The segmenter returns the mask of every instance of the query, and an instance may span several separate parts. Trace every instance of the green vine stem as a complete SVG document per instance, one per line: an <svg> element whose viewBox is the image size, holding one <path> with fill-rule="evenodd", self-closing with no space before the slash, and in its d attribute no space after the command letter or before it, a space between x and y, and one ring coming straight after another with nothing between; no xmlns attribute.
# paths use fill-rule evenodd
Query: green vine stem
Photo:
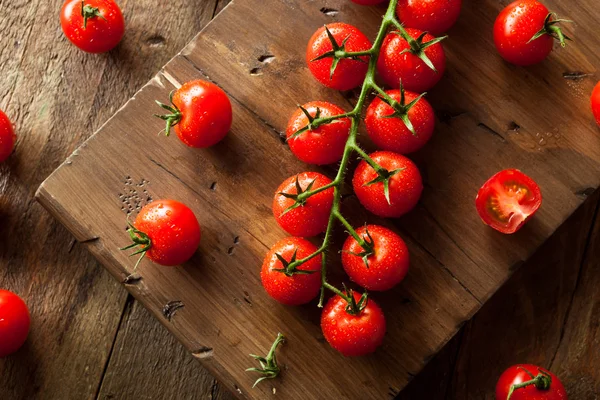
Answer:
<svg viewBox="0 0 600 400"><path fill-rule="evenodd" d="M314 129L342 118L351 118L351 124L350 131L336 177L331 183L317 189L304 191L297 197L296 201L304 202L311 196L327 189L334 188L334 197L327 227L321 247L311 255L299 260L295 260L289 264L290 268L294 269L318 255L322 255L321 280L321 289L319 303L319 307L323 307L325 289L332 291L348 302L347 312L352 313L358 313L366 303L366 292L357 304L351 290L340 290L328 282L326 277L327 255L327 250L331 242L332 232L336 222L340 222L365 250L369 251L371 245L359 236L351 225L343 216L340 210L341 192L351 155L355 153L369 164L378 174L378 183L385 180L398 171L388 171L376 163L358 144L356 139L362 111L369 94L373 92L380 97L398 111L404 106L394 100L380 87L375 83L375 76L377 61L385 36L390 28L396 29L397 33L407 40L414 54L421 58L428 65L427 58L421 50L445 38L437 38L429 42L423 43L410 37L404 28L396 18L395 11L398 0L391 0L384 16L373 46L368 50L357 52L347 52L329 34L334 50L317 58L332 57L335 68L341 58L354 59L360 56L369 56L368 69L356 105L352 111L338 115L321 118L317 116L309 119L310 126L300 130Z"/></svg>

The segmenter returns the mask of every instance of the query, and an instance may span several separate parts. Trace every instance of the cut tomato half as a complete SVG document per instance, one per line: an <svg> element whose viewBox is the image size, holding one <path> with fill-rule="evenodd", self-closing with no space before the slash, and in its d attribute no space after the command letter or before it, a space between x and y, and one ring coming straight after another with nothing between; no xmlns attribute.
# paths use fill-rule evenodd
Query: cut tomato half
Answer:
<svg viewBox="0 0 600 400"><path fill-rule="evenodd" d="M502 233L509 234L516 233L539 208L542 202L541 190L535 181L517 169L508 169L500 172L491 177L479 190L476 200L476 207L479 214L484 223Z"/></svg>

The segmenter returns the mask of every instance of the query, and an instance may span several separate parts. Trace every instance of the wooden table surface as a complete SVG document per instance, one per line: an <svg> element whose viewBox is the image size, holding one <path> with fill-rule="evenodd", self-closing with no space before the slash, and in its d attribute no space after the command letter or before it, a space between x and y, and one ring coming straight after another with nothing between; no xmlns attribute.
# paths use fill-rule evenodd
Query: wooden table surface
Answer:
<svg viewBox="0 0 600 400"><path fill-rule="evenodd" d="M32 310L32 330L26 346L13 356L0 361L0 396L9 399L54 398L231 398L147 311L131 298L111 276L79 244L32 199L39 183L87 138L226 4L221 1L200 1L177 5L151 0L121 1L128 29L122 45L108 55L95 56L80 53L63 38L57 18L60 5L35 0L29 4L12 0L0 1L0 11L4 22L0 28L0 68L5 78L0 81L0 106L14 121L19 138L16 154L0 168L0 286L14 291L24 297ZM600 281L598 262L600 251L600 225L597 221L598 196L583 190L581 195L590 197L584 205L526 265L522 267L407 388L399 397L406 399L467 399L492 398L492 388L500 372L512 362L533 362L551 368L562 377L573 399L593 399L600 395L598 346L598 307L600 296L595 288ZM169 16L158 21L156 15Z"/></svg>

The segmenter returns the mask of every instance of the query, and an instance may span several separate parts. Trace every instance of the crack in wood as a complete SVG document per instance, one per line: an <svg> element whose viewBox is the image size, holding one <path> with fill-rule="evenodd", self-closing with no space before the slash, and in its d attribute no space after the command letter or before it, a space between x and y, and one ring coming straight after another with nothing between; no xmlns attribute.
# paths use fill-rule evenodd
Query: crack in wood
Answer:
<svg viewBox="0 0 600 400"><path fill-rule="evenodd" d="M578 81L583 79L589 76L592 76L592 74L578 71L574 71L572 72L568 71L563 73L563 77L564 79Z"/></svg>
<svg viewBox="0 0 600 400"><path fill-rule="evenodd" d="M514 121L511 121L509 124L508 130L510 131L519 132L521 128L521 126Z"/></svg>
<svg viewBox="0 0 600 400"><path fill-rule="evenodd" d="M322 7L320 10L320 12L328 16L333 17L337 16L339 12L339 11L333 8L326 7Z"/></svg>
<svg viewBox="0 0 600 400"><path fill-rule="evenodd" d="M447 124L449 124L451 121L460 117L467 114L467 112L465 111L459 111L455 112L451 111L442 111L438 113L440 122Z"/></svg>
<svg viewBox="0 0 600 400"><path fill-rule="evenodd" d="M489 126L484 123L481 122L476 125L481 128L485 131L500 139L503 143L507 143L506 139L498 132Z"/></svg>
<svg viewBox="0 0 600 400"><path fill-rule="evenodd" d="M204 359L213 357L214 353L214 352L213 348L205 346L202 346L196 350L192 351L191 354L196 358L200 359Z"/></svg>
<svg viewBox="0 0 600 400"><path fill-rule="evenodd" d="M169 302L163 307L162 312L163 316L169 321L171 321L171 320L177 311L185 306L183 302L178 300L174 300L176 301L171 301Z"/></svg>
<svg viewBox="0 0 600 400"><path fill-rule="evenodd" d="M586 187L588 188L583 188L578 190L574 192L574 194L580 197L586 198L594 193L596 189L592 187Z"/></svg>
<svg viewBox="0 0 600 400"><path fill-rule="evenodd" d="M122 282L123 284L128 285L134 285L138 283L143 279L142 276L136 273L132 273L124 278Z"/></svg>

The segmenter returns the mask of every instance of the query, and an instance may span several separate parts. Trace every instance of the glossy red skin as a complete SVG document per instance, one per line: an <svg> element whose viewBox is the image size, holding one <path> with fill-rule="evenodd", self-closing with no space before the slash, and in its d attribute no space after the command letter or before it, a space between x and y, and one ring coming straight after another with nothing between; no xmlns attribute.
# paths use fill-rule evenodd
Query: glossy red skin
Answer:
<svg viewBox="0 0 600 400"><path fill-rule="evenodd" d="M308 130L296 137L288 140L288 144L291 150L297 158L304 162L311 164L322 165L334 163L341 160L349 134L351 123L349 118L342 118L328 124L323 125L313 130ZM321 111L320 117L327 117L344 113L343 109L331 103L320 101L315 101L302 105L314 118L318 107ZM285 137L290 138L294 133L308 125L308 118L299 108L292 116L288 123Z"/></svg>
<svg viewBox="0 0 600 400"><path fill-rule="evenodd" d="M399 0L396 11L399 20L407 27L429 32L434 35L438 35L442 34L451 28L457 20L460 14L462 0Z"/></svg>
<svg viewBox="0 0 600 400"><path fill-rule="evenodd" d="M412 124L415 130L416 136L409 130L400 118L381 118L395 113L392 107L378 97L376 97L369 106L366 113L365 122L368 134L377 147L382 149L391 151L402 154L406 154L414 152L423 147L430 139L433 133L435 125L435 117L434 110L426 99L422 98L409 110L408 117ZM396 101L400 100L400 90L390 90L385 92ZM414 100L418 95L409 91L405 91L405 100L407 104Z"/></svg>
<svg viewBox="0 0 600 400"><path fill-rule="evenodd" d="M193 212L185 204L172 200L157 200L143 207L136 218L134 225L137 229L148 235L152 243L150 250L146 253L147 257L158 264L165 266L173 266L181 264L189 260L197 250L201 239L201 228Z"/></svg>
<svg viewBox="0 0 600 400"><path fill-rule="evenodd" d="M409 254L407 246L400 236L388 229L378 225L367 225L356 230L359 237L369 240L366 232L368 231L373 241L374 250L375 254L368 257L368 269L361 257L354 255L364 251L354 237L349 236L343 245L342 262L344 269L352 281L370 291L383 291L391 289L403 280L409 270Z"/></svg>
<svg viewBox="0 0 600 400"><path fill-rule="evenodd" d="M541 370L550 374L552 381L549 390L539 390L533 384L522 388L516 389L511 396L511 400L568 400L565 388L560 380L554 374L547 370L530 364L520 364L508 368L500 377L496 386L496 400L506 400L511 386L517 384L531 380L531 376L521 368L527 369L532 375L537 376Z"/></svg>
<svg viewBox="0 0 600 400"><path fill-rule="evenodd" d="M278 188L275 194L272 207L274 216L280 227L293 236L305 237L309 237L317 235L325 231L327 226L331 209L333 203L334 189L330 188L319 193L313 195L308 198L303 206L298 207L284 214L283 213L286 209L294 204L294 200L286 198L278 193L297 194L295 183L297 176L302 190L305 190L314 179L313 189L317 189L332 182L328 177L316 172L304 172L286 179Z"/></svg>
<svg viewBox="0 0 600 400"><path fill-rule="evenodd" d="M359 315L351 315L346 312L347 301L336 295L328 301L323 310L321 317L321 327L325 338L331 346L345 356L350 357L363 356L372 353L382 344L386 331L386 324L385 317L381 309L373 300L369 298L367 305ZM354 292L354 297L357 302L360 298L360 294Z"/></svg>
<svg viewBox="0 0 600 400"><path fill-rule="evenodd" d="M205 148L214 145L223 139L230 130L232 122L232 108L229 98L223 90L213 83L201 80L196 80L185 83L174 93L172 101L175 106L182 114L181 120L173 127L180 140L188 146L196 148Z"/></svg>
<svg viewBox="0 0 600 400"><path fill-rule="evenodd" d="M373 214L383 217L400 217L413 209L418 202L423 188L421 175L416 165L408 158L399 154L387 151L378 151L369 156L379 165L389 171L402 168L406 168L390 178L389 191L391 204L388 204L384 194L384 186L382 182L366 186L364 185L377 177L375 170L365 161L361 161L355 171L352 182L354 191L362 205Z"/></svg>
<svg viewBox="0 0 600 400"><path fill-rule="evenodd" d="M86 27L84 29L84 19L81 13L81 0L66 0L61 9L60 17L62 29L66 37L76 46L85 52L94 53L102 53L110 51L119 43L123 36L124 32L124 18L118 5L113 0L85 0L85 4L99 9L100 14L106 19L98 17L88 18Z"/></svg>
<svg viewBox="0 0 600 400"><path fill-rule="evenodd" d="M517 232L538 210L542 202L542 195L539 187L535 181L517 169L508 169L499 172L493 176L481 187L476 198L476 208L483 222L501 233L510 234Z"/></svg>
<svg viewBox="0 0 600 400"><path fill-rule="evenodd" d="M407 41L399 35L390 31L384 39L377 65L377 71L386 84L393 88L398 88L401 80L405 89L413 92L422 93L430 89L438 83L444 74L446 66L446 59L442 44L438 43L425 49L425 53L429 58L437 70L437 73L431 69L418 57L410 53L399 54L405 49L410 47ZM423 32L417 29L407 28L406 30L411 37L415 39ZM424 43L433 40L434 36L427 34L424 38Z"/></svg>
<svg viewBox="0 0 600 400"><path fill-rule="evenodd" d="M297 268L300 270L311 271L316 271L311 274L295 274L290 277L279 271L275 271L272 269L282 269L283 265L277 258L276 253L282 256L285 260L290 261L295 251L297 251L296 259L302 259L312 254L317 251L317 247L305 239L294 237L288 237L277 242L270 250L267 254L263 263L261 271L261 279L263 286L267 292L272 298L281 303L287 305L299 305L308 303L318 295L321 287L321 276L320 272L322 259L320 254Z"/></svg>
<svg viewBox="0 0 600 400"><path fill-rule="evenodd" d="M0 358L5 357L17 351L23 345L27 338L30 326L30 314L27 306L19 296L7 290L0 290Z"/></svg>
<svg viewBox="0 0 600 400"><path fill-rule="evenodd" d="M324 27L320 27L309 40L306 55L306 59L309 69L314 77L322 84L333 89L340 90L349 90L357 87L362 84L367 72L368 66L368 57L361 57L365 62L349 59L344 59L340 60L331 79L330 78L330 69L333 58L330 57L315 61L310 61L315 58L333 49L332 44L328 38ZM355 27L351 25L343 23L332 23L326 25L340 46L345 38L349 37L345 47L346 51L351 52L369 50L372 45L368 38L359 30Z"/></svg>
<svg viewBox="0 0 600 400"><path fill-rule="evenodd" d="M374 5L383 3L383 2L387 0L352 0L354 3L362 5Z"/></svg>
<svg viewBox="0 0 600 400"><path fill-rule="evenodd" d="M519 0L510 4L500 13L495 22L493 32L495 45L500 55L507 61L515 65L524 66L536 64L542 61L551 53L555 40L549 35L544 35L532 42L528 43L533 36L544 27L544 21L549 12L545 6L536 0Z"/></svg>
<svg viewBox="0 0 600 400"><path fill-rule="evenodd" d="M16 136L13 130L12 124L8 118L5 113L0 110L0 162L4 162L11 154L14 148L16 140Z"/></svg>
<svg viewBox="0 0 600 400"><path fill-rule="evenodd" d="M594 89L592 93L591 100L591 104L593 113L597 123L600 127L600 82L599 82Z"/></svg>

